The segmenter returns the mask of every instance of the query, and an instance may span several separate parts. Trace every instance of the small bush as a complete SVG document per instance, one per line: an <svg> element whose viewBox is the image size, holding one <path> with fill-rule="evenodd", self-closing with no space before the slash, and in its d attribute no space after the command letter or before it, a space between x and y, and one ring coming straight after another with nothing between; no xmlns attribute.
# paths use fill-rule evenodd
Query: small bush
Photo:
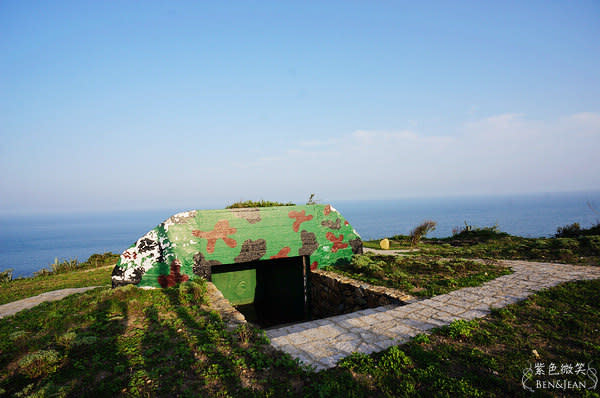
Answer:
<svg viewBox="0 0 600 398"><path fill-rule="evenodd" d="M385 265L385 262L380 260L378 262L371 257L367 255L357 255L352 258L350 265L357 270L361 271L376 272L381 271Z"/></svg>
<svg viewBox="0 0 600 398"><path fill-rule="evenodd" d="M355 352L348 356L344 358L338 362L338 365L343 368L346 368L353 371L361 373L367 373L371 372L374 366L374 361L372 357L363 353Z"/></svg>
<svg viewBox="0 0 600 398"><path fill-rule="evenodd" d="M180 295L182 297L184 297L187 302L193 305L197 305L207 303L206 294L206 285L203 279L200 278L195 280L186 282L179 285Z"/></svg>
<svg viewBox="0 0 600 398"><path fill-rule="evenodd" d="M416 246L420 242L421 238L425 236L428 233L434 230L437 224L435 221L428 220L423 222L412 230L409 235L411 240L411 245Z"/></svg>
<svg viewBox="0 0 600 398"><path fill-rule="evenodd" d="M469 321L463 320L454 320L451 324L447 326L446 331L447 335L453 338L466 337L470 337L474 328L477 326L477 322L473 320Z"/></svg>
<svg viewBox="0 0 600 398"><path fill-rule="evenodd" d="M45 268L38 271L34 272L34 276L45 276L66 273L83 269L96 268L115 264L120 256L111 252L107 252L103 254L93 254L84 262L79 262L78 258L60 261L57 257L52 264L49 264L49 268Z"/></svg>
<svg viewBox="0 0 600 398"><path fill-rule="evenodd" d="M396 374L400 374L413 364L411 359L401 350L397 346L393 346L384 354L380 360L378 365L384 372Z"/></svg>
<svg viewBox="0 0 600 398"><path fill-rule="evenodd" d="M429 335L421 333L414 337L413 341L416 343L421 344L429 344L431 340L430 339Z"/></svg>
<svg viewBox="0 0 600 398"><path fill-rule="evenodd" d="M102 254L92 254L85 263L82 264L82 266L96 268L110 265L114 265L116 263L120 256L119 254L115 254L111 252L107 252Z"/></svg>
<svg viewBox="0 0 600 398"><path fill-rule="evenodd" d="M248 208L265 207L288 206L295 206L295 204L291 202L285 203L273 201L268 201L262 200L256 201L248 200L246 201L242 201L236 202L226 207L226 209L241 208Z"/></svg>
<svg viewBox="0 0 600 398"><path fill-rule="evenodd" d="M45 276L55 274L59 274L69 272L80 268L80 262L76 259L63 260L59 262L59 258L55 258L54 263L49 265L50 269L42 269L38 271L34 272L34 276Z"/></svg>
<svg viewBox="0 0 600 398"><path fill-rule="evenodd" d="M17 344L21 342L25 342L27 340L28 334L28 333L22 330L21 330L10 333L9 340L13 343Z"/></svg>
<svg viewBox="0 0 600 398"><path fill-rule="evenodd" d="M71 331L72 332L67 332L63 334L57 338L57 344L58 344L66 348L70 348L71 346L75 341L77 337L76 333Z"/></svg>
<svg viewBox="0 0 600 398"><path fill-rule="evenodd" d="M576 238L580 236L585 236L600 235L600 222L587 229L582 229L579 223L575 222L575 223L561 227L557 227L557 232L555 235L556 238Z"/></svg>
<svg viewBox="0 0 600 398"><path fill-rule="evenodd" d="M600 236L596 235L592 236L583 236L579 238L580 244L581 247L585 249L592 255L600 255Z"/></svg>
<svg viewBox="0 0 600 398"><path fill-rule="evenodd" d="M385 277L385 272L384 267L386 266L386 262L382 260L374 260L371 256L367 255L354 255L349 266L353 271L367 276L376 278L381 279Z"/></svg>
<svg viewBox="0 0 600 398"><path fill-rule="evenodd" d="M246 323L240 325L236 328L234 332L236 336L241 344L247 344L251 342L254 335L254 332L250 326Z"/></svg>
<svg viewBox="0 0 600 398"><path fill-rule="evenodd" d="M8 270L0 271L0 283L4 283L11 282L13 278L12 279L12 275L13 269L6 269Z"/></svg>
<svg viewBox="0 0 600 398"><path fill-rule="evenodd" d="M31 378L34 378L51 374L57 370L62 359L59 353L54 350L40 350L26 355L18 362L18 366L21 373Z"/></svg>
<svg viewBox="0 0 600 398"><path fill-rule="evenodd" d="M561 238L571 238L578 237L581 233L581 229L580 224L576 222L572 224L557 228L557 232L554 237Z"/></svg>
<svg viewBox="0 0 600 398"><path fill-rule="evenodd" d="M486 242L491 240L495 240L508 237L509 233L501 232L497 224L492 226L477 228L472 227L474 226L468 225L465 221L465 226L461 229L457 227L453 228L453 233L452 240L466 240L476 242Z"/></svg>

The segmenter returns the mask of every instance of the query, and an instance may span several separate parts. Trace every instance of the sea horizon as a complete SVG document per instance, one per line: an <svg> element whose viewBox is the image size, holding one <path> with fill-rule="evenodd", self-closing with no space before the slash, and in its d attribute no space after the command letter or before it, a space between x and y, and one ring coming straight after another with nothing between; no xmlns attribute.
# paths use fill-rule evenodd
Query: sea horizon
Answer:
<svg viewBox="0 0 600 398"><path fill-rule="evenodd" d="M423 220L433 220L438 224L435 230L428 237L440 237L451 236L453 230L468 225L477 228L496 226L503 232L525 237L551 237L558 227L577 222L584 228L600 222L600 191L491 195L472 195L394 199L340 200L322 201L333 205L351 224L364 240L378 239L399 234L405 235ZM123 210L87 212L86 211L12 214L0 214L0 270L12 269L15 277L28 276L54 262L54 258L86 260L91 254L109 252L120 254L145 233L172 215L191 208L166 208L131 211ZM198 209L223 208L230 203L216 206L199 206Z"/></svg>

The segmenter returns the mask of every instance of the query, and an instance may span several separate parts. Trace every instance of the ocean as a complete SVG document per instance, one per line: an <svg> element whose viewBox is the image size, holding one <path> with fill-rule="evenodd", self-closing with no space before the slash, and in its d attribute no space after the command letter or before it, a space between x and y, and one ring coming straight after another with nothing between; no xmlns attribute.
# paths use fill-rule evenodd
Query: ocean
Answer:
<svg viewBox="0 0 600 398"><path fill-rule="evenodd" d="M408 234L412 228L425 220L437 221L437 228L428 237L440 237L451 236L453 228L460 228L466 224L476 227L498 226L501 231L525 237L550 237L556 232L557 227L577 222L583 227L588 227L600 221L600 192L577 192L522 195L486 196L386 200L336 201L330 202L351 224L364 240L381 238L398 234ZM28 276L54 262L54 258L86 260L91 254L108 252L121 253L141 236L173 214L187 209L150 211L4 216L0 216L0 270L13 269L13 277Z"/></svg>

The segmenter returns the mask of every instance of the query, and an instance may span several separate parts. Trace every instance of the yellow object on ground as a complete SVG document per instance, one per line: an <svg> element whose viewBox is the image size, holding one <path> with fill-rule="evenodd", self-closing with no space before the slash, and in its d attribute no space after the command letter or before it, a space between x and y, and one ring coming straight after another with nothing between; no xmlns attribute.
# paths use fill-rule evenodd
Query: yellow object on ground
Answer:
<svg viewBox="0 0 600 398"><path fill-rule="evenodd" d="M388 239L386 238L380 241L380 245L381 249L388 250L390 249L390 243Z"/></svg>

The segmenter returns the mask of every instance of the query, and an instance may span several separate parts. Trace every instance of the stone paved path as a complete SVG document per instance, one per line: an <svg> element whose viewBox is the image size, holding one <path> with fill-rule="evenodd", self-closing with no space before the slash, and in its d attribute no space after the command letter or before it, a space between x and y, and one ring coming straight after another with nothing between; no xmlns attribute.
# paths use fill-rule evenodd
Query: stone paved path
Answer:
<svg viewBox="0 0 600 398"><path fill-rule="evenodd" d="M406 249L391 249L385 250L381 249L365 248L367 247L363 248L364 253L369 253L369 252L381 255L402 255L406 253L419 251L419 249L412 249L414 248Z"/></svg>
<svg viewBox="0 0 600 398"><path fill-rule="evenodd" d="M1 305L0 306L0 318L16 314L17 312L34 307L43 302L48 301L54 301L59 300L67 296L72 294L84 292L102 286L90 286L92 287L70 288L46 292L36 296Z"/></svg>
<svg viewBox="0 0 600 398"><path fill-rule="evenodd" d="M600 278L600 267L590 267L519 261L502 261L506 266L510 266L515 272L490 281L479 287L465 288L414 303L402 306L385 306L269 330L266 333L273 346L286 352L305 363L314 365L317 370L333 367L337 361L355 352L370 353L383 350L393 345L402 344L418 334L427 333L430 329L448 324L457 319L469 320L482 317L490 313L490 308L498 308L520 301L537 291L551 287L567 281L593 279Z"/></svg>

